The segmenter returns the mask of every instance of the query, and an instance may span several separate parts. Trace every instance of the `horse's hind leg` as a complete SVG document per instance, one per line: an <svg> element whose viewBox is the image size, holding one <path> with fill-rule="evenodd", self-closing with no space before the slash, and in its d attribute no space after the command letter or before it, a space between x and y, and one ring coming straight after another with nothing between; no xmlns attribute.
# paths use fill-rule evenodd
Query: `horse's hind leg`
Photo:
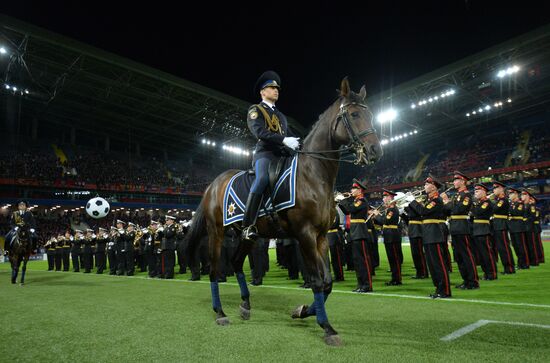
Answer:
<svg viewBox="0 0 550 363"><path fill-rule="evenodd" d="M331 291L332 280L326 259L326 251L324 251L326 244L324 237L317 238L313 231L308 231L301 234L299 240L300 246L306 269L309 271L311 278L311 283L314 296L314 301L309 307L303 306L296 309L292 315L293 318L302 318L315 315L317 322L323 329L325 333L324 340L326 344L338 346L342 344L341 340L337 333L329 323L325 308L325 303Z"/></svg>
<svg viewBox="0 0 550 363"><path fill-rule="evenodd" d="M211 228L208 228L209 242L210 266L210 280L212 303L213 309L216 314L216 323L220 325L229 325L229 320L223 311L219 291L218 279L220 275L219 269L220 265L221 246L223 239L223 228L219 229L216 225Z"/></svg>
<svg viewBox="0 0 550 363"><path fill-rule="evenodd" d="M20 261L18 260L13 262L12 263L12 274L11 283L14 284L15 284L17 279L20 263Z"/></svg>
<svg viewBox="0 0 550 363"><path fill-rule="evenodd" d="M240 315L243 320L249 320L251 307L250 302L250 295L248 287L246 282L246 278L243 271L244 260L249 253L252 247L251 243L244 243L240 240L238 247L232 259L232 263L235 273L240 289L241 297L242 301L240 305Z"/></svg>

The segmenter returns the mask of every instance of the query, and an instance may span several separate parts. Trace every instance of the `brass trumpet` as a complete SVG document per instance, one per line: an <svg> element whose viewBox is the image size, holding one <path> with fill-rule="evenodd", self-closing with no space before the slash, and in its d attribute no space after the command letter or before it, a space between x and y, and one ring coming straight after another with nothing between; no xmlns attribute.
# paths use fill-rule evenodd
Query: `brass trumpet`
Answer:
<svg viewBox="0 0 550 363"><path fill-rule="evenodd" d="M337 191L334 194L334 200L337 201L349 198L352 196L351 192L346 192L342 193Z"/></svg>

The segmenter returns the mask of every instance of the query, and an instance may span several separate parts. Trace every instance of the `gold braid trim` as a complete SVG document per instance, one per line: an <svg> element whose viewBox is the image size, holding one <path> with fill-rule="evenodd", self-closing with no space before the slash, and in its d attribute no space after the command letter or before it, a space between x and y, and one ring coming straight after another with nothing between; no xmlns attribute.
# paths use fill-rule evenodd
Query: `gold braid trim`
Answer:
<svg viewBox="0 0 550 363"><path fill-rule="evenodd" d="M271 118L268 113L264 108L263 106L259 105L257 105L257 107L262 113L264 117L266 124L267 127L270 131L282 134L282 132L279 119L278 119L277 115L273 114Z"/></svg>

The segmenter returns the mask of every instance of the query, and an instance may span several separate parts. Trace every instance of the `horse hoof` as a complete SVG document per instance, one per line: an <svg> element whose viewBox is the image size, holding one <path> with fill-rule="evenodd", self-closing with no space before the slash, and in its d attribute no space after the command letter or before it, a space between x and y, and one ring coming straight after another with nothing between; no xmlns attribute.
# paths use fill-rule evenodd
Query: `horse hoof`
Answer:
<svg viewBox="0 0 550 363"><path fill-rule="evenodd" d="M216 324L223 326L229 325L230 322L228 317L221 317L216 319Z"/></svg>
<svg viewBox="0 0 550 363"><path fill-rule="evenodd" d="M325 336L324 337L324 341L327 345L332 346L340 346L342 345L342 341L339 335L327 335Z"/></svg>
<svg viewBox="0 0 550 363"><path fill-rule="evenodd" d="M294 319L302 319L308 316L305 314L307 313L308 305L301 305L296 308L295 308L291 314L291 318Z"/></svg>
<svg viewBox="0 0 550 363"><path fill-rule="evenodd" d="M20 286L23 287L24 285L24 283L20 283Z"/></svg>
<svg viewBox="0 0 550 363"><path fill-rule="evenodd" d="M11 281L12 284L16 284L16 281L14 280Z"/></svg>
<svg viewBox="0 0 550 363"><path fill-rule="evenodd" d="M249 320L250 318L250 313L251 313L249 309L246 309L241 306L240 307L240 315L243 320Z"/></svg>

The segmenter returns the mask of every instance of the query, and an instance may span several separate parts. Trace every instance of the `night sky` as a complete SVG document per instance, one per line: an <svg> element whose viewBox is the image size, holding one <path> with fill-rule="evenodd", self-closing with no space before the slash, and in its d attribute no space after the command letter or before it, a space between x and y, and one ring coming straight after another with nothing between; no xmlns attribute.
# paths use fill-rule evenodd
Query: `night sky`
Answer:
<svg viewBox="0 0 550 363"><path fill-rule="evenodd" d="M94 2L90 4L53 2L4 1L0 8L2 13L162 70L250 102L259 101L251 91L257 78L264 70L272 69L281 74L283 89L278 106L285 113L308 127L333 100L342 76L349 76L354 90L366 83L368 93L372 95L546 24L550 22L550 13L540 1L496 2L479 0L463 1L384 1L384 6L368 1L312 1L307 3L296 0L292 2L256 2L246 7L235 1L226 1L219 5L205 1L192 3L180 2L178 6L149 1L143 6L113 7L114 1L107 3Z"/></svg>

